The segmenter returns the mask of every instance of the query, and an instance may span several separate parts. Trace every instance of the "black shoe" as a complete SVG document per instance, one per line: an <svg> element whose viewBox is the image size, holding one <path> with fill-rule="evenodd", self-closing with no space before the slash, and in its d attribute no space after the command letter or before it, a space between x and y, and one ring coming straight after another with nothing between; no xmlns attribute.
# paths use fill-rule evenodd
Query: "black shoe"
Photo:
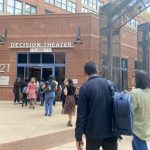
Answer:
<svg viewBox="0 0 150 150"><path fill-rule="evenodd" d="M70 122L70 120L67 124L67 126L73 126Z"/></svg>
<svg viewBox="0 0 150 150"><path fill-rule="evenodd" d="M47 116L47 113L43 114L46 116Z"/></svg>

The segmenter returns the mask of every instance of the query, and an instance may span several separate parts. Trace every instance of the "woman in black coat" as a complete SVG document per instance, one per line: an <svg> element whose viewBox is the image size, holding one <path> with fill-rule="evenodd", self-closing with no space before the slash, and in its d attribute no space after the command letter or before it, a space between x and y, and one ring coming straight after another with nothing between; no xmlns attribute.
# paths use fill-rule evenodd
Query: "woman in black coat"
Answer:
<svg viewBox="0 0 150 150"><path fill-rule="evenodd" d="M14 104L18 104L15 102L18 102L19 104L21 91L22 87L21 80L19 77L17 77L15 82L14 83L13 92L15 97L14 100Z"/></svg>

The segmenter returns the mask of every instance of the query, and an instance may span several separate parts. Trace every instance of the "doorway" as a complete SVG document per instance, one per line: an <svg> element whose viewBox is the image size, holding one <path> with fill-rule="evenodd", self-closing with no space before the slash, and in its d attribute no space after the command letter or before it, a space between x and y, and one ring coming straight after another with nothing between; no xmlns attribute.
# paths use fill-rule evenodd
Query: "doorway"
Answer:
<svg viewBox="0 0 150 150"><path fill-rule="evenodd" d="M53 68L42 68L42 80L43 78L46 82L47 81L49 76L52 75L53 75Z"/></svg>

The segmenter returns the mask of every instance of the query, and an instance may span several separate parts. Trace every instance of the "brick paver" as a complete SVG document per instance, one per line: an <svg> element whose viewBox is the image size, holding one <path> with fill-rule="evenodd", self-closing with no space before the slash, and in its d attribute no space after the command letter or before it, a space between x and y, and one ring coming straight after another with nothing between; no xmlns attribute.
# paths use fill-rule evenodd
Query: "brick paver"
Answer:
<svg viewBox="0 0 150 150"><path fill-rule="evenodd" d="M22 140L14 142L8 143L7 143L0 145L0 150L44 150L49 149L55 147L59 146L57 145L62 145L66 143L73 142L74 140L74 129L69 129L69 130L58 132L50 134L45 135L32 138Z"/></svg>

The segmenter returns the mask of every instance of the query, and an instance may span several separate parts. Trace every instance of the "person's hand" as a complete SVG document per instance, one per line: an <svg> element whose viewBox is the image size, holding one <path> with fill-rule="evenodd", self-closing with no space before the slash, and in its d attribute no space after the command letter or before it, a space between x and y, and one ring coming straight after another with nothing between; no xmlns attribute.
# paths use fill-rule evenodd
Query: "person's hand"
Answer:
<svg viewBox="0 0 150 150"><path fill-rule="evenodd" d="M84 145L83 141L79 141L81 142L76 142L76 144L77 150L83 150L83 145Z"/></svg>

